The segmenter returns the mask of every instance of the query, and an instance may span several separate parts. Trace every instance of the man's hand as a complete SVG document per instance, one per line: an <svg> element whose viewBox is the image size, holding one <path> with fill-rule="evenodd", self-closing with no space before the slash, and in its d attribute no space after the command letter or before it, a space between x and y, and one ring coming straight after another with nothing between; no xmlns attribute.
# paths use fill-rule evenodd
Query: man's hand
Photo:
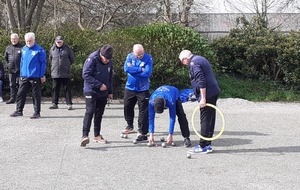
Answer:
<svg viewBox="0 0 300 190"><path fill-rule="evenodd" d="M113 94L108 94L108 101L112 101L113 99Z"/></svg>
<svg viewBox="0 0 300 190"><path fill-rule="evenodd" d="M101 88L100 86L100 91L104 91L108 89L107 88L105 84L102 84Z"/></svg>
<svg viewBox="0 0 300 190"><path fill-rule="evenodd" d="M200 108L202 108L206 106L206 99L202 98L201 99L199 105Z"/></svg>
<svg viewBox="0 0 300 190"><path fill-rule="evenodd" d="M173 140L173 135L171 134L169 134L167 138L167 144L172 144Z"/></svg>
<svg viewBox="0 0 300 190"><path fill-rule="evenodd" d="M41 83L45 83L46 81L46 77L45 76L41 78L40 77Z"/></svg>

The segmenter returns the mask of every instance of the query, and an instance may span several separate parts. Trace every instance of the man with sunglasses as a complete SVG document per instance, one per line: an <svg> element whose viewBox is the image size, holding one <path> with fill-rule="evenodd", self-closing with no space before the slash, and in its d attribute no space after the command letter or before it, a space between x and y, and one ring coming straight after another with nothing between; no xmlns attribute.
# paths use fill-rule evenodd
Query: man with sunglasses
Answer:
<svg viewBox="0 0 300 190"><path fill-rule="evenodd" d="M177 115L180 128L182 135L184 138L184 146L186 147L190 147L191 145L190 137L190 133L187 119L182 104L180 97L180 92L176 87L167 85L163 85L156 89L151 95L149 101L149 131L150 135L149 140L150 143L154 143L154 130L155 126L154 121L155 117L155 113L159 114L163 113L164 109L169 109L169 113L170 119L168 135L167 142L168 144L172 144L173 140L173 136L174 128L176 120L176 115Z"/></svg>
<svg viewBox="0 0 300 190"><path fill-rule="evenodd" d="M142 45L140 44L135 44L133 47L133 53L128 54L126 60L124 64L124 70L127 74L127 81L125 86L124 103L124 116L127 123L127 127L125 129L122 133L124 134L133 133L134 131L134 108L137 102L139 110L138 121L138 132L137 141L142 141L147 140L148 126L148 107L149 97L150 77L152 73L152 56L146 53Z"/></svg>
<svg viewBox="0 0 300 190"><path fill-rule="evenodd" d="M51 48L49 54L49 58L51 62L51 66L52 88L52 105L48 108L51 109L57 109L58 107L59 98L60 90L61 85L65 86L64 87L65 98L68 110L73 110L72 106L71 85L71 66L74 61L74 54L72 50L69 46L64 43L64 40L62 36L57 36L55 39L55 43Z"/></svg>

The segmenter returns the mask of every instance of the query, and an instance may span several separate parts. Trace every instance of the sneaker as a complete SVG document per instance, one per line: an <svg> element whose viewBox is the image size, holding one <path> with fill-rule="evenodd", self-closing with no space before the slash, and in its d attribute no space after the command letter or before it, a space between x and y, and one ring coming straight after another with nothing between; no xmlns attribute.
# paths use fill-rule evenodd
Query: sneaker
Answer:
<svg viewBox="0 0 300 190"><path fill-rule="evenodd" d="M73 109L72 105L68 105L67 108L67 110L73 110Z"/></svg>
<svg viewBox="0 0 300 190"><path fill-rule="evenodd" d="M31 119L35 119L40 118L40 114L36 112L29 118Z"/></svg>
<svg viewBox="0 0 300 190"><path fill-rule="evenodd" d="M198 145L193 148L194 149L187 151L190 153L194 153L192 154L197 153L206 153L204 154L208 153L210 153L214 150L212 150L212 146L210 145L207 146L203 148L202 149L200 145Z"/></svg>
<svg viewBox="0 0 300 190"><path fill-rule="evenodd" d="M18 111L16 111L11 114L9 115L12 117L24 116L23 115L23 113Z"/></svg>
<svg viewBox="0 0 300 190"><path fill-rule="evenodd" d="M0 95L0 102L3 102L3 99Z"/></svg>
<svg viewBox="0 0 300 190"><path fill-rule="evenodd" d="M15 100L14 99L10 99L5 103L7 104L11 104L15 103Z"/></svg>
<svg viewBox="0 0 300 190"><path fill-rule="evenodd" d="M185 138L184 141L184 146L186 147L190 147L191 146L191 142L190 138Z"/></svg>
<svg viewBox="0 0 300 190"><path fill-rule="evenodd" d="M126 134L135 133L134 128L133 130L133 126L127 126L123 132L122 130L122 134Z"/></svg>
<svg viewBox="0 0 300 190"><path fill-rule="evenodd" d="M81 143L81 147L85 147L88 143L89 145L89 138L85 136L86 137L82 137Z"/></svg>
<svg viewBox="0 0 300 190"><path fill-rule="evenodd" d="M137 137L136 141L147 141L148 140L147 135L139 134Z"/></svg>
<svg viewBox="0 0 300 190"><path fill-rule="evenodd" d="M58 109L58 105L54 103L53 102L52 106L49 107L49 109Z"/></svg>
<svg viewBox="0 0 300 190"><path fill-rule="evenodd" d="M107 140L102 137L104 136L100 135L96 137L94 137L94 142L106 144L107 142Z"/></svg>

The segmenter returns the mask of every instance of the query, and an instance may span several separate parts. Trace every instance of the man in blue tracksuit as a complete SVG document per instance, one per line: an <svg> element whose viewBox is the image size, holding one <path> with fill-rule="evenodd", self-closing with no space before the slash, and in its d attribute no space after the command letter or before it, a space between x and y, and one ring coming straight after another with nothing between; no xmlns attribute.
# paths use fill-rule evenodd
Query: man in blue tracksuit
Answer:
<svg viewBox="0 0 300 190"><path fill-rule="evenodd" d="M90 142L89 138L89 134L92 120L94 116L94 142L106 143L107 142L103 137L100 132L101 128L102 117L107 103L107 99L113 99L113 64L112 59L113 49L111 45L105 45L100 49L94 52L89 56L85 62L83 67L82 76L84 80L84 92L86 104L86 109L83 121L83 126L82 135L81 146L84 147Z"/></svg>
<svg viewBox="0 0 300 190"><path fill-rule="evenodd" d="M149 101L149 131L150 135L149 142L152 143L154 142L154 132L155 124L154 126L155 113L159 113L158 114L162 113L165 109L169 109L170 122L169 125L169 133L167 141L168 144L171 144L173 141L173 135L176 118L176 114L177 115L179 124L180 125L180 129L184 138L184 145L187 147L191 146L191 142L189 138L190 134L188 123L185 112L184 111L180 97L180 92L176 87L165 85L163 85L155 90L151 95Z"/></svg>
<svg viewBox="0 0 300 190"><path fill-rule="evenodd" d="M34 114L29 118L35 119L40 117L41 105L41 83L44 83L46 80L45 76L46 66L46 54L45 50L36 43L35 42L35 34L31 32L25 34L25 39L26 45L22 48L22 52L20 66L20 76L19 87L16 100L17 102L16 111L10 115L12 117L23 116L23 110L26 100L26 96L28 91L32 88L32 92L34 109Z"/></svg>
<svg viewBox="0 0 300 190"><path fill-rule="evenodd" d="M127 81L125 86L124 101L124 116L127 123L127 127L125 129L122 133L126 134L134 132L133 130L134 126L133 127L134 117L134 107L138 101L139 112L138 119L138 135L136 140L139 141L147 140L148 126L148 113L149 93L150 81L149 79L152 73L152 56L146 53L145 52L143 46L139 44L135 44L133 47L133 52L127 55L126 60L124 64L124 70L127 74Z"/></svg>
<svg viewBox="0 0 300 190"><path fill-rule="evenodd" d="M214 132L216 115L216 109L206 106L206 103L211 103L209 104L215 105L219 96L220 90L218 83L215 77L211 66L208 60L202 56L194 55L188 50L183 50L179 56L180 61L185 65L189 66L191 84L195 94L198 99L200 110L201 136L211 138ZM200 139L199 144L192 150L189 152L196 153L208 153L212 152L211 141L203 140L205 139Z"/></svg>

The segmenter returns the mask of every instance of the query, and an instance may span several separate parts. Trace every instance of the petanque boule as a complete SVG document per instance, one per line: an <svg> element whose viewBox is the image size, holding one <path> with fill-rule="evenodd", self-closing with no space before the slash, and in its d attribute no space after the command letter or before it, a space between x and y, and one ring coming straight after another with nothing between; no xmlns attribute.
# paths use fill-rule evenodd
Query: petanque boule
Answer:
<svg viewBox="0 0 300 190"><path fill-rule="evenodd" d="M190 153L187 153L187 157L189 160L192 156Z"/></svg>
<svg viewBox="0 0 300 190"><path fill-rule="evenodd" d="M161 145L164 149L166 147L166 143L162 143Z"/></svg>
<svg viewBox="0 0 300 190"><path fill-rule="evenodd" d="M133 140L133 144L137 144L137 140Z"/></svg>

